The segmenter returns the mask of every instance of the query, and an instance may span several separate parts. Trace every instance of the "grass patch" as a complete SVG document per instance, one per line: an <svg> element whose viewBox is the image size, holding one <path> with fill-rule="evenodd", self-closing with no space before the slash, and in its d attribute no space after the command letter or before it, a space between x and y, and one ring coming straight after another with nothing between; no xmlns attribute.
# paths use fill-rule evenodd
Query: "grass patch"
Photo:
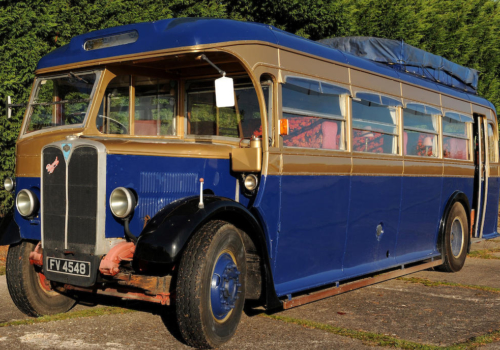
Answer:
<svg viewBox="0 0 500 350"><path fill-rule="evenodd" d="M473 251L468 254L468 257L472 258L489 259L495 259L500 260L500 256L496 256L492 254L496 253L500 253L500 248L496 248L494 249L485 249L481 250Z"/></svg>
<svg viewBox="0 0 500 350"><path fill-rule="evenodd" d="M0 264L0 276L1 276L5 275L6 271L6 267L5 266L1 266Z"/></svg>
<svg viewBox="0 0 500 350"><path fill-rule="evenodd" d="M376 333L355 330L338 327L311 321L276 315L262 315L264 317L302 326L307 328L323 330L338 335L360 340L371 345L375 345L387 347L395 347L408 350L432 350L443 349L443 347L423 344L400 339L385 335Z"/></svg>
<svg viewBox="0 0 500 350"><path fill-rule="evenodd" d="M478 290L490 292L495 293L500 293L500 288L488 287L489 286L472 285L456 283L452 282L440 281L432 281L427 279L415 277L400 277L396 280L406 281L405 282L421 284L430 287L443 286L456 287L468 289Z"/></svg>
<svg viewBox="0 0 500 350"><path fill-rule="evenodd" d="M0 323L0 327L4 327L24 325L29 325L48 322L79 318L107 315L123 314L130 313L136 311L115 307L99 307L91 309L76 311L65 313L53 315L43 316L38 318L34 318L23 320Z"/></svg>
<svg viewBox="0 0 500 350"><path fill-rule="evenodd" d="M338 335L358 340L369 345L398 348L408 350L471 350L483 345L495 342L500 340L500 329L480 336L471 338L464 342L447 346L440 346L424 344L401 339L381 334L363 331L348 329L325 324L312 321L299 319L283 316L263 314L260 316L313 329L317 329Z"/></svg>

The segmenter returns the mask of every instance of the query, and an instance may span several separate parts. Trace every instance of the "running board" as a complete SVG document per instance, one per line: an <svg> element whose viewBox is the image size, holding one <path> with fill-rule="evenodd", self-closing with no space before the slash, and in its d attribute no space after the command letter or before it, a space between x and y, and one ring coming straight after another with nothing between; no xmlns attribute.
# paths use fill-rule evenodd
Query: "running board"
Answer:
<svg viewBox="0 0 500 350"><path fill-rule="evenodd" d="M434 260L423 264L412 266L407 268L403 265L397 270L390 271L382 274L348 283L308 294L298 296L283 302L283 309L288 309L299 306L329 297L351 291L360 288L375 284L395 278L405 275L437 266L442 265L444 261L440 260Z"/></svg>

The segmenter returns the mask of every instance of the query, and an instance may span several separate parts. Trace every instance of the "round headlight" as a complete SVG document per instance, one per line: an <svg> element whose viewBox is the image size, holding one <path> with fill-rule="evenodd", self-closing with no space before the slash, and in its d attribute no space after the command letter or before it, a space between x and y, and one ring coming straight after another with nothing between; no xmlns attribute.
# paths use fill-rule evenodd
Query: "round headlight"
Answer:
<svg viewBox="0 0 500 350"><path fill-rule="evenodd" d="M29 217L34 215L37 211L39 206L39 202L37 196L31 191L26 189L22 189L18 194L16 198L16 206L19 213L24 217Z"/></svg>
<svg viewBox="0 0 500 350"><path fill-rule="evenodd" d="M252 191L256 189L258 185L258 180L257 176L253 174L250 174L246 176L244 180L244 185L247 190Z"/></svg>
<svg viewBox="0 0 500 350"><path fill-rule="evenodd" d="M14 190L15 184L14 180L12 178L8 177L4 180L4 189L9 192L12 192Z"/></svg>
<svg viewBox="0 0 500 350"><path fill-rule="evenodd" d="M123 187L119 187L114 190L111 194L110 199L110 207L113 214L114 215L119 218L125 218L130 215L133 211L136 205L136 200L134 194L128 189Z"/></svg>

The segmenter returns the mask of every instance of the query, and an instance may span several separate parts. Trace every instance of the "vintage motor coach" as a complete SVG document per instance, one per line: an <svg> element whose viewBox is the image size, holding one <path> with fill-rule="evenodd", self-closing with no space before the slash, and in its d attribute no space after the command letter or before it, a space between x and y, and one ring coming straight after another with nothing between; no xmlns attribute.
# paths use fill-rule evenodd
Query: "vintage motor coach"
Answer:
<svg viewBox="0 0 500 350"><path fill-rule="evenodd" d="M263 24L225 20L184 18L129 25L82 34L40 60L16 148L16 178L5 180L5 190L15 192L16 203L11 215L2 221L0 244L10 245L7 262L7 282L13 301L25 314L36 316L69 311L81 293L108 295L152 302L174 308L182 337L193 347L217 347L233 337L246 300L274 309L292 307L432 266L452 273L462 269L471 241L496 237L499 194L498 129L494 105L475 94L478 73L432 55L408 60L373 59L369 51L391 42L365 40L313 42ZM402 45L404 52L415 55L420 50Z"/></svg>

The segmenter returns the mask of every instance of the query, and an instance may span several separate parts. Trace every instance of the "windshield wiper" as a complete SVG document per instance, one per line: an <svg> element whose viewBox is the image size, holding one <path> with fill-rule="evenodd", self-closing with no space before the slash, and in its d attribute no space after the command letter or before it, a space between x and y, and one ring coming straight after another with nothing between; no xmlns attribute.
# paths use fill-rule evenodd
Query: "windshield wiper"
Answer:
<svg viewBox="0 0 500 350"><path fill-rule="evenodd" d="M69 72L69 75L74 78L87 84L91 84L91 83L84 79L78 76L72 72Z"/></svg>

